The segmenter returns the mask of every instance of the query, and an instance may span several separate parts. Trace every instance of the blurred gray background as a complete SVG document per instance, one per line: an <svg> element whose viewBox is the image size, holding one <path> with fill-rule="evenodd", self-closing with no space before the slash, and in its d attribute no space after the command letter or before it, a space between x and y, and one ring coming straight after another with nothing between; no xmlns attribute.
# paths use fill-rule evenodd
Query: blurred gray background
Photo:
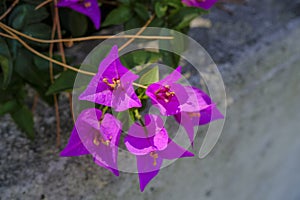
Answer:
<svg viewBox="0 0 300 200"><path fill-rule="evenodd" d="M192 24L190 35L206 48L216 63L223 77L227 92L228 110L224 130L214 150L203 161L196 158L179 160L170 166L161 170L160 174L149 184L144 193L139 191L137 174L122 173L119 178L96 166L89 157L60 158L58 154L60 150L55 147L55 117L53 109L39 102L35 115L37 137L34 144L27 140L8 116L1 117L0 127L0 199L132 199L239 200L300 200L300 52L300 0L250 0L245 4L224 4L223 11L215 7L209 15L196 19ZM62 120L63 147L66 143L73 125L69 112L69 106L66 98L62 98L60 105ZM82 55L86 53L79 45L70 50Z"/></svg>

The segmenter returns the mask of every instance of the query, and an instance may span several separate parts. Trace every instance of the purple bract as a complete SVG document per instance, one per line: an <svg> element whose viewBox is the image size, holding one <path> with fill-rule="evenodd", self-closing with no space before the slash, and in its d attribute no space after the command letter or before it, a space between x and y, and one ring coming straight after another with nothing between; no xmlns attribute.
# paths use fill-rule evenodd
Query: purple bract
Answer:
<svg viewBox="0 0 300 200"><path fill-rule="evenodd" d="M158 82L149 85L146 91L146 95L150 97L152 104L157 107L160 111L162 115L167 115L167 116L176 114L180 112L192 112L196 110L200 110L203 106L207 106L203 99L196 99L198 98L196 94L192 88L176 83L181 77L181 68L180 66L166 77Z"/></svg>
<svg viewBox="0 0 300 200"><path fill-rule="evenodd" d="M121 132L122 126L120 121L110 114L105 114L103 117L101 111L95 108L87 109L82 111L77 120L68 143L64 150L59 154L62 156L78 156L90 154L93 156L94 162L100 166L105 168L113 172L117 177L119 174L117 160L119 140Z"/></svg>
<svg viewBox="0 0 300 200"><path fill-rule="evenodd" d="M87 16L92 20L94 25L96 29L98 29L100 28L101 18L101 14L100 9L98 5L98 1L96 0L59 0L57 4L58 7L67 7L74 10Z"/></svg>
<svg viewBox="0 0 300 200"><path fill-rule="evenodd" d="M85 100L89 101L114 108L118 112L126 110L133 107L140 107L142 106L141 102L135 93L134 89L132 84L134 80L138 79L138 76L134 74L121 64L118 54L118 47L115 45L105 59L100 63L98 72L92 79L86 89L79 97L80 100Z"/></svg>
<svg viewBox="0 0 300 200"><path fill-rule="evenodd" d="M198 7L208 10L206 9L210 9L218 0L182 0L182 2L188 6Z"/></svg>
<svg viewBox="0 0 300 200"><path fill-rule="evenodd" d="M199 105L201 105L201 109L196 109L192 112L181 112L175 115L174 116L176 120L180 125L184 127L187 133L192 144L193 144L194 136L194 127L197 126L207 124L213 121L224 118L224 117L218 109L215 103L211 100L209 96L199 89L194 87L190 87L191 90L193 90L193 94L197 94L197 100L199 101Z"/></svg>
<svg viewBox="0 0 300 200"><path fill-rule="evenodd" d="M140 188L142 192L146 186L158 173L163 162L163 159L171 160L183 157L190 157L194 156L192 153L184 149L171 140L168 136L167 130L164 128L162 119L158 116L154 115L145 115L145 125L144 127L137 123L133 124L130 128L127 135L124 140L125 144L127 148L132 154L136 155L137 165L140 183Z"/></svg>

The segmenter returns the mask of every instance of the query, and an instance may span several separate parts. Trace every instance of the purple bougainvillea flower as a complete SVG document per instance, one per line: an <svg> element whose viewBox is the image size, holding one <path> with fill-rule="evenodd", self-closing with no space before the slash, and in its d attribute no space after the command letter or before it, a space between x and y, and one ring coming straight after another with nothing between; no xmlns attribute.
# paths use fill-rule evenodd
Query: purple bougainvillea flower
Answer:
<svg viewBox="0 0 300 200"><path fill-rule="evenodd" d="M101 15L97 0L59 0L57 4L58 7L67 7L74 10L87 16L92 20L94 25L96 29L100 29Z"/></svg>
<svg viewBox="0 0 300 200"><path fill-rule="evenodd" d="M198 7L208 10L206 9L210 9L218 0L182 0L182 2L188 6Z"/></svg>
<svg viewBox="0 0 300 200"><path fill-rule="evenodd" d="M125 144L127 148L132 154L136 155L138 172L139 176L140 184L140 188L142 192L146 186L158 173L163 162L163 159L171 160L183 157L190 157L194 156L192 153L184 149L171 140L168 136L167 130L163 127L163 120L159 117L155 115L145 115L145 128L137 123L133 124L130 128L127 135L124 140Z"/></svg>
<svg viewBox="0 0 300 200"><path fill-rule="evenodd" d="M93 156L94 162L100 166L105 168L109 170L117 176L119 175L117 163L117 157L119 140L121 132L121 122L114 117L110 114L105 114L101 121L102 114L101 110L93 108L84 110L79 116L74 127L68 143L64 150L60 154L60 156L78 156L90 154Z"/></svg>
<svg viewBox="0 0 300 200"><path fill-rule="evenodd" d="M184 127L187 133L192 144L193 144L194 136L194 127L197 126L207 124L213 121L224 118L224 117L218 109L215 103L211 100L209 96L199 89L197 88L191 87L189 88L194 91L192 92L197 95L197 99L201 102L198 103L202 105L201 109L193 111L194 112L181 112L175 115L174 116L177 122ZM204 105L203 103L203 99L205 103Z"/></svg>
<svg viewBox="0 0 300 200"><path fill-rule="evenodd" d="M176 83L181 77L181 68L180 66L169 75L160 81L149 85L146 91L146 95L150 97L152 104L157 107L160 111L162 115L167 115L167 116L176 114L183 111L188 112L192 112L196 110L200 110L203 106L207 106L204 100L198 98L194 91L191 87L187 87L180 84Z"/></svg>
<svg viewBox="0 0 300 200"><path fill-rule="evenodd" d="M79 96L79 100L85 100L111 107L115 108L116 111L119 112L126 110L133 107L141 107L142 105L139 99L135 93L134 89L132 84L134 80L138 79L138 76L134 74L121 64L118 54L118 48L115 44L110 52L106 58L100 63L98 73L94 76L84 92Z"/></svg>

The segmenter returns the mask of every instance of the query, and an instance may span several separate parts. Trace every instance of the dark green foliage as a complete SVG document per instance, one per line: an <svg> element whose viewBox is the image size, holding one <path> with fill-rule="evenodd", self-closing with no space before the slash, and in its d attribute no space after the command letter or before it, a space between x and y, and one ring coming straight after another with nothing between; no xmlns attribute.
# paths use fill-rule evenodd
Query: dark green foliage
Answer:
<svg viewBox="0 0 300 200"><path fill-rule="evenodd" d="M29 138L34 139L34 130L33 117L29 107L25 102L28 95L27 85L36 90L40 97L49 104L53 104L53 94L58 94L65 91L71 91L77 74L71 70L63 71L61 66L53 64L53 72L55 79L53 84L51 84L50 76L49 61L43 59L37 56L22 46L19 42L0 36L0 116L9 113L18 126L26 133ZM109 8L102 11L102 21L101 28L116 25L123 25L124 30L142 27L148 21L153 14L155 16L149 27L163 27L173 29L182 32L187 32L190 21L201 14L206 13L202 9L184 6L180 0L115 0L116 6L112 5L105 5L100 3L102 8ZM21 0L14 8L1 22L19 31L32 37L47 40L51 39L51 28L53 24L51 3L37 10L34 8L45 0ZM61 26L63 37L79 37L91 35L95 30L89 18L68 8L59 8ZM180 57L173 53L161 50L157 52L146 50L138 50L122 56L121 61L126 67L131 68L151 63L161 62L174 68L177 67ZM139 83L147 85L158 80L158 67L153 67L140 77ZM160 47L173 48L180 52L184 51L185 47L185 41L177 37L176 42L165 40L160 42ZM22 37L26 43L39 52L45 55L49 53L49 44L35 42ZM98 52L95 58L91 59L89 70L95 72L100 62L108 52ZM132 123L133 116L133 111L119 113L119 119L128 119L128 126ZM0 0L0 15L3 14L13 1ZM54 59L61 61L60 56L54 54ZM138 94L143 96L144 90L138 92ZM173 33L161 33L161 35L169 35ZM0 32L6 33L1 28Z"/></svg>

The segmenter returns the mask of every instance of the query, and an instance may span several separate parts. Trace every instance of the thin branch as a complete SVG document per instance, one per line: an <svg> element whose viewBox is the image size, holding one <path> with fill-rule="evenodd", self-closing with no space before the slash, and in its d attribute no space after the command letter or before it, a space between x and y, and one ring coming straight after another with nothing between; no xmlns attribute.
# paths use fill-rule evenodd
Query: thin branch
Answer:
<svg viewBox="0 0 300 200"><path fill-rule="evenodd" d="M46 5L47 5L47 4L52 2L52 0L47 0L43 2L34 8L36 9L34 10L37 10Z"/></svg>
<svg viewBox="0 0 300 200"><path fill-rule="evenodd" d="M0 21L6 17L11 11L19 2L19 0L15 0L11 5L6 11L6 12L1 15L0 17Z"/></svg>
<svg viewBox="0 0 300 200"><path fill-rule="evenodd" d="M54 20L56 23L57 29L57 33L58 39L62 40L61 25L60 27L59 14L58 7L54 6ZM65 65L66 63L66 59L65 54L64 47L62 42L60 42L59 44L58 42L59 49L61 56L62 61ZM69 91L68 93L68 96L70 108L72 118L75 124L75 119L72 106L72 95ZM54 0L54 5L58 4L57 3L57 0ZM65 68L64 68L65 70L67 69Z"/></svg>
<svg viewBox="0 0 300 200"><path fill-rule="evenodd" d="M60 147L61 134L59 133L61 132L60 127L60 121L59 110L58 99L56 94L53 95L54 100L55 108L56 126L56 146L59 147Z"/></svg>
<svg viewBox="0 0 300 200"><path fill-rule="evenodd" d="M59 108L58 99L56 94L54 94L53 97L55 109L56 127L56 146L59 147L60 145L60 139L61 135L60 122ZM50 60L49 64L49 68L50 80L53 85L54 82L53 65L53 64ZM55 35L57 24L55 23L58 23L54 20L53 22L51 34L51 38L52 40L55 36ZM52 42L49 47L49 57L52 58L53 56L53 51L54 45Z"/></svg>
<svg viewBox="0 0 300 200"><path fill-rule="evenodd" d="M50 78L52 85L54 82L53 66L53 62L51 60L49 63L49 72ZM51 38L52 40L55 36L56 28L56 21L54 20L53 22L51 34ZM53 55L54 43L51 43L49 46L49 58L51 58L52 60Z"/></svg>
<svg viewBox="0 0 300 200"><path fill-rule="evenodd" d="M160 40L171 40L175 38L171 36L150 36L130 35L106 35L94 36L75 38L61 39L47 40L35 38L20 32L0 22L0 27L8 29L13 32L25 38L36 42L45 43L51 43L70 42L76 42L92 40L107 39L116 39L125 38L132 39L130 38L139 39Z"/></svg>
<svg viewBox="0 0 300 200"><path fill-rule="evenodd" d="M9 30L3 27L4 30L10 34L13 38L14 39L18 41L27 49L38 56L49 61L58 65L66 68L79 73L91 76L95 76L97 74L92 72L81 70L76 68L58 61L49 57L45 55L40 53L31 47L19 37L15 34ZM135 83L132 84L134 85L145 89L148 87ZM0 24L1 26L1 22Z"/></svg>
<svg viewBox="0 0 300 200"><path fill-rule="evenodd" d="M31 110L33 114L35 112L39 97L38 93L37 92L34 96L32 107Z"/></svg>
<svg viewBox="0 0 300 200"><path fill-rule="evenodd" d="M145 30L152 21L154 19L155 15L152 15L150 18L142 28L137 32L135 36L140 36ZM123 45L119 48L119 52L120 51L126 47L130 44L136 39L134 38L132 38Z"/></svg>
<svg viewBox="0 0 300 200"><path fill-rule="evenodd" d="M14 39L15 38L7 34L0 32L0 36L2 36L10 39Z"/></svg>
<svg viewBox="0 0 300 200"><path fill-rule="evenodd" d="M54 5L54 19L56 21L57 33L58 38L61 40L62 38L61 28L59 19L59 15L58 8L55 6ZM62 60L63 63L66 64L66 60L64 50L63 43L61 42L59 42L58 45ZM54 4L55 5L57 4L57 0L54 0Z"/></svg>
<svg viewBox="0 0 300 200"><path fill-rule="evenodd" d="M76 68L71 66L58 61L47 56L37 51L31 47L19 37L15 34L9 30L5 28L4 29L4 30L13 36L15 40L19 41L24 47L33 53L40 57L56 64L66 68L77 72L80 73L87 75L94 76L95 74L95 73L82 70Z"/></svg>

